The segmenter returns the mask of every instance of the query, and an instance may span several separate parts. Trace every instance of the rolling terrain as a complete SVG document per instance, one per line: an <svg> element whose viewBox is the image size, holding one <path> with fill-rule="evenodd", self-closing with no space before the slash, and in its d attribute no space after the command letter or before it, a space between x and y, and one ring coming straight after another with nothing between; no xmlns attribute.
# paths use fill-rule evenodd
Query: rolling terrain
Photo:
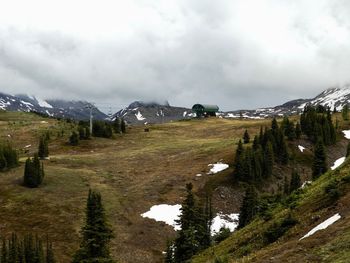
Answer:
<svg viewBox="0 0 350 263"><path fill-rule="evenodd" d="M8 234L14 231L21 234L31 231L42 235L49 234L54 244L55 252L59 262L67 262L79 245L79 231L84 219L84 209L87 192L90 187L99 190L102 195L109 221L115 233L111 248L113 256L121 262L161 262L167 238L174 237L175 233L170 226L139 216L155 204L165 203L170 204L181 203L185 193L185 183L193 182L196 190L202 188L208 180L216 177L205 174L209 171L208 164L221 161L231 164L235 147L245 128L258 132L259 127L267 121L235 121L219 119L193 120L152 126L147 134L141 127L131 127L125 135L115 135L114 139L94 138L75 147L67 145L67 140L72 124L52 119L42 118L30 113L0 112L1 138L12 142L18 149L22 149L20 167L0 174L0 233ZM21 185L23 174L23 163L27 155L32 155L37 149L39 135L50 129L51 139L49 145L51 159L44 162L46 176L43 183L38 189L28 189ZM218 208L224 212L238 212L241 198L239 194L233 199L215 197ZM226 180L230 170L216 176L221 180ZM56 136L65 130L63 137ZM199 173L203 173L202 177L195 177ZM29 154L24 152L29 149Z"/></svg>
<svg viewBox="0 0 350 263"><path fill-rule="evenodd" d="M180 204L185 196L185 183L192 182L199 197L204 197L207 192L213 193L213 206L215 211L226 213L239 213L243 192L243 187L232 179L232 167L214 175L208 175L209 165L220 161L232 165L237 142L247 128L251 136L258 133L261 126L269 126L272 120L237 120L218 118L172 122L160 125L149 125L150 131L145 133L143 127L130 127L124 135L115 134L113 139L95 138L81 142L79 146L70 146L67 142L70 131L74 129L74 124L61 120L46 118L30 113L0 111L0 136L3 141L9 140L20 152L20 167L0 173L0 232L5 236L15 231L20 234L33 232L43 236L48 234L52 240L58 262L68 262L79 245L79 232L84 220L84 210L88 189L93 188L101 192L105 206L108 220L113 229L115 236L111 244L112 255L120 262L162 262L167 239L175 237L175 232L171 226L140 216L156 204ZM40 135L50 130L50 159L44 161L46 175L43 183L39 188L29 189L22 186L24 160L36 151ZM227 240L196 258L194 262L213 262L213 255L235 258L234 250L238 240L244 239L249 243L250 234L265 228L261 221L255 222L245 230L236 232ZM291 154L299 167L303 182L310 179L311 169L312 147L308 140L303 139L290 143ZM276 165L273 178L260 186L265 191L276 194L283 185L284 176L290 174L295 164L284 167ZM328 147L329 165L344 154L347 142L338 130L339 142L334 146ZM293 236L298 236L312 225L311 221L313 205L308 203L308 207L299 211L301 223L305 221ZM283 246L277 245L266 252L260 252L252 248L250 252L267 254L266 258L271 258ZM319 212L320 220L337 209ZM286 212L282 209L275 212L277 217ZM297 148L298 144L306 147L303 153ZM317 197L317 184L311 188ZM346 127L347 123L340 123L340 127Z"/></svg>

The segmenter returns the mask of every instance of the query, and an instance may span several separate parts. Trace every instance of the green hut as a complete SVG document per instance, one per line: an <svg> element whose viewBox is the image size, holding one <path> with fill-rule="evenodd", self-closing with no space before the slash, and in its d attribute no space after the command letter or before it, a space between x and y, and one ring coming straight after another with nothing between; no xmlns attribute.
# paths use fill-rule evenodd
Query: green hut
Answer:
<svg viewBox="0 0 350 263"><path fill-rule="evenodd" d="M194 106L193 104L192 111L194 111L196 113L197 117L198 117L205 116L203 117L212 116L216 116L216 112L220 111L219 110L219 107L216 105L197 104L196 104Z"/></svg>

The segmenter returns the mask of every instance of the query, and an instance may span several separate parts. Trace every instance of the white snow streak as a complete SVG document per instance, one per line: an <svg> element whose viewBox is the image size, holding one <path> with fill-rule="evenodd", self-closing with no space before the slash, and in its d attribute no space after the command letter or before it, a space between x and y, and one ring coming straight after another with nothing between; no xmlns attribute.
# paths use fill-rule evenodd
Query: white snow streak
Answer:
<svg viewBox="0 0 350 263"><path fill-rule="evenodd" d="M298 145L299 150L302 152L306 149L306 148L300 145Z"/></svg>
<svg viewBox="0 0 350 263"><path fill-rule="evenodd" d="M312 235L316 232L320 230L326 229L326 228L334 223L340 219L341 217L339 213L337 213L320 224L318 225L306 234L306 235L299 239L300 240L301 240Z"/></svg>
<svg viewBox="0 0 350 263"><path fill-rule="evenodd" d="M137 120L141 121L147 119L145 118L144 118L140 112L139 110L137 114L135 114L135 115L137 119Z"/></svg>
<svg viewBox="0 0 350 263"><path fill-rule="evenodd" d="M334 170L338 167L343 164L346 158L347 157L342 157L338 159L334 162L334 164L331 168L331 170Z"/></svg>

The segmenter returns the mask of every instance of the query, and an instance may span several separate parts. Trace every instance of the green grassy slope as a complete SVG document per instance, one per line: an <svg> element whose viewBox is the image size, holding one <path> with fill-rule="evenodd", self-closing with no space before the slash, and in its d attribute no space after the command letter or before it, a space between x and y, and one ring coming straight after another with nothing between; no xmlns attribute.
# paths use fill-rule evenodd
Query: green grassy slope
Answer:
<svg viewBox="0 0 350 263"><path fill-rule="evenodd" d="M203 262L349 262L350 254L350 210L349 206L350 202L350 160L348 159L343 165L334 171L330 171L323 175L309 186L293 194L268 212L268 216L260 216L250 224L244 228L235 232L226 240L216 246L211 248L194 258L192 262L198 263ZM274 242L270 243L269 239L271 230L277 231L282 221L288 217L290 216L297 221L296 225L291 227ZM336 213L340 213L342 218L338 221L324 230L319 231L309 237L299 241L311 229Z"/></svg>

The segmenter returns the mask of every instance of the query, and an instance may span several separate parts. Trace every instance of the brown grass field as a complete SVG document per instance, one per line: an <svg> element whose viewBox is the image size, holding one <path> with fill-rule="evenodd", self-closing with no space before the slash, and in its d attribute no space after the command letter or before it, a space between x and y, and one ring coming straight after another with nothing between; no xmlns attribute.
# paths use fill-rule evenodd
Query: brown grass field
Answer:
<svg viewBox="0 0 350 263"><path fill-rule="evenodd" d="M62 263L70 262L71 257L79 245L79 232L84 220L84 210L88 189L93 188L101 192L108 220L113 229L115 236L111 243L111 250L114 258L120 262L161 262L167 239L175 236L175 232L169 225L139 216L153 205L164 203L170 204L181 203L185 193L185 183L192 182L197 190L214 189L214 207L224 212L237 212L241 201L240 195L222 198L222 193L226 191L225 187L216 188L216 184L231 180L230 169L216 175L206 175L209 169L208 164L220 161L231 163L234 155L236 144L246 128L253 134L258 133L260 125L269 125L270 120L228 120L216 118L176 122L150 126L150 132L144 132L142 127L131 127L125 135L117 135L112 139L94 138L88 141L82 141L79 146L74 147L67 144L67 137L73 125L51 119L44 119L33 114L21 113L0 112L0 135L3 140L9 140L19 149L31 144L29 153L21 152L21 166L8 172L0 173L0 234L5 235L15 232L22 234L29 232L44 235L48 234L53 243L57 260ZM51 132L50 153L50 160L44 161L46 175L43 183L38 189L28 189L21 185L23 174L23 163L27 155L31 155L36 151L39 137L46 129ZM62 131L66 132L62 137L58 136ZM195 177L200 172L203 177ZM227 188L234 187L227 183Z"/></svg>

